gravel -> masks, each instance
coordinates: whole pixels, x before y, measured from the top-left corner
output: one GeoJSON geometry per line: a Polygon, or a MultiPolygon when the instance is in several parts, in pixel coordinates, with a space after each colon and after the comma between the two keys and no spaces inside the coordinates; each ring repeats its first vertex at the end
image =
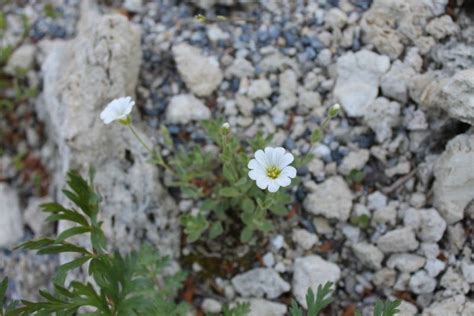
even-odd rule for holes
{"type": "MultiPolygon", "coordinates": [[[[214,258],[224,257],[234,263],[232,272],[224,277],[212,275],[196,285],[195,302],[207,312],[219,311],[223,304],[244,299],[251,303],[254,315],[284,315],[288,310],[284,304],[292,294],[303,306],[306,289],[330,280],[335,282],[333,312],[340,314],[353,303],[366,313],[378,296],[392,298],[401,293],[405,299],[400,308],[406,315],[472,315],[473,256],[471,239],[473,187],[472,83],[474,27],[465,6],[444,0],[297,1],[290,6],[234,0],[172,1],[101,1],[96,14],[91,14],[88,23],[77,24],[81,5],[92,13],[89,1],[54,1],[59,16],[54,18],[44,15],[44,4],[27,0],[21,7],[12,1],[4,7],[9,27],[0,45],[9,44],[16,48],[4,71],[10,74],[17,68],[26,68],[25,84],[38,88],[40,96],[31,98],[0,114],[0,188],[8,188],[8,198],[0,197],[0,245],[5,249],[23,240],[57,231],[62,228],[43,224],[37,208],[38,201],[55,200],[63,177],[59,171],[71,165],[84,169],[87,161],[97,164],[100,190],[112,204],[104,213],[105,229],[116,245],[132,247],[143,240],[151,241],[176,259],[181,253],[200,253],[198,245],[180,244],[175,198],[184,212],[196,210],[196,202],[183,203],[175,189],[168,190],[166,175],[147,164],[140,150],[118,129],[97,130],[98,112],[112,98],[124,94],[135,96],[138,105],[133,118],[149,145],[161,145],[160,127],[166,125],[178,146],[208,145],[198,121],[215,117],[225,119],[245,143],[259,132],[274,134],[273,146],[284,146],[297,157],[311,151],[316,157],[307,167],[297,169],[301,183],[290,190],[293,199],[288,217],[272,217],[276,229],[260,243],[241,250],[250,263],[243,266],[219,249],[207,249],[214,258]],[[322,141],[311,148],[309,138],[311,131],[322,123],[328,108],[338,101],[344,110],[330,122],[322,141]],[[27,38],[21,41],[21,13],[29,17],[31,28],[27,38]],[[133,153],[134,167],[123,157],[125,149],[133,153]],[[193,17],[204,12],[209,22],[200,24],[193,17]],[[355,180],[351,170],[359,170],[364,178],[355,180]],[[42,180],[39,190],[34,182],[39,173],[42,180]],[[208,285],[216,281],[219,291],[208,285]]],[[[56,258],[39,259],[22,253],[0,250],[11,283],[10,296],[33,298],[37,289],[47,287],[48,276],[56,266],[56,258]]],[[[16,94],[13,86],[2,90],[1,97],[16,94]]],[[[164,157],[174,154],[174,149],[164,151],[164,157]]]]}

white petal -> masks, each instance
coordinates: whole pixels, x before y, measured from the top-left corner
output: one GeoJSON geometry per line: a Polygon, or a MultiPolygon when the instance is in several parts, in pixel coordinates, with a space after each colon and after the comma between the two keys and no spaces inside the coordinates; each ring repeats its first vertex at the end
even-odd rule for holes
{"type": "Polygon", "coordinates": [[[277,183],[277,184],[283,187],[285,187],[291,184],[291,180],[290,178],[286,176],[281,176],[281,175],[275,180],[277,183]]]}
{"type": "Polygon", "coordinates": [[[101,112],[100,117],[104,122],[106,124],[108,124],[115,120],[122,119],[126,118],[131,112],[135,103],[131,97],[123,97],[121,98],[115,99],[108,104],[105,109],[101,112]]]}
{"type": "Polygon", "coordinates": [[[273,156],[272,161],[274,165],[279,166],[280,166],[280,162],[286,151],[283,147],[276,147],[278,148],[274,148],[272,157],[273,156]]]}
{"type": "Polygon", "coordinates": [[[283,168],[287,166],[293,162],[294,158],[294,157],[291,153],[287,152],[281,158],[278,165],[281,168],[283,168]]]}
{"type": "Polygon", "coordinates": [[[250,170],[248,173],[250,179],[255,180],[257,180],[261,177],[266,177],[265,173],[263,171],[259,170],[250,170]]]}
{"type": "Polygon", "coordinates": [[[285,176],[290,178],[294,178],[296,176],[297,172],[297,171],[294,167],[290,166],[284,167],[280,174],[280,176],[285,176]]]}
{"type": "Polygon", "coordinates": [[[274,164],[273,158],[274,148],[272,147],[266,147],[264,151],[265,151],[266,160],[267,162],[267,166],[275,165],[274,164]]]}
{"type": "Polygon", "coordinates": [[[260,170],[264,170],[265,168],[255,159],[253,159],[249,161],[248,166],[249,169],[260,170]]]}
{"type": "Polygon", "coordinates": [[[259,177],[256,179],[256,183],[259,188],[264,190],[265,189],[266,189],[270,182],[269,178],[267,177],[259,177]]]}
{"type": "Polygon", "coordinates": [[[270,183],[268,185],[268,191],[273,193],[277,191],[278,191],[279,187],[280,187],[276,181],[270,181],[270,183]]]}
{"type": "Polygon", "coordinates": [[[268,165],[267,158],[264,151],[260,149],[255,152],[255,158],[264,168],[268,165]]]}
{"type": "Polygon", "coordinates": [[[114,119],[114,116],[112,112],[111,114],[111,109],[107,107],[100,113],[100,117],[102,121],[106,124],[107,124],[111,123],[114,119]]]}

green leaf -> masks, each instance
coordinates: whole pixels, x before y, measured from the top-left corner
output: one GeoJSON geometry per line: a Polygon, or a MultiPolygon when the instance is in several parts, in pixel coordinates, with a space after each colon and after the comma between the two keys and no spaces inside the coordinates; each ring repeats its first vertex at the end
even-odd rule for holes
{"type": "Polygon", "coordinates": [[[184,231],[188,236],[188,241],[191,242],[198,240],[205,230],[208,228],[209,224],[205,217],[200,214],[195,217],[191,215],[188,214],[181,216],[181,222],[184,227],[184,231]]]}
{"type": "Polygon", "coordinates": [[[23,249],[34,250],[38,249],[54,244],[55,241],[53,239],[47,238],[40,238],[42,239],[33,240],[25,242],[14,248],[17,249],[23,249]]]}
{"type": "MultiPolygon", "coordinates": [[[[2,305],[5,299],[6,293],[8,286],[8,279],[6,276],[0,283],[0,306],[2,305]]],[[[1,308],[0,311],[1,313],[1,308]]]]}
{"type": "Polygon", "coordinates": [[[375,305],[374,312],[374,316],[393,316],[400,312],[399,308],[397,307],[401,304],[400,300],[391,301],[387,300],[385,301],[377,300],[375,305]]]}
{"type": "Polygon", "coordinates": [[[174,144],[170,133],[168,129],[165,125],[161,125],[161,127],[160,128],[164,143],[168,148],[173,148],[174,144]]]}
{"type": "Polygon", "coordinates": [[[332,282],[328,282],[323,285],[319,285],[317,290],[316,297],[310,286],[306,295],[306,301],[308,308],[308,315],[318,316],[321,311],[327,306],[333,302],[333,298],[331,297],[332,293],[332,288],[333,284],[332,282]]]}
{"type": "Polygon", "coordinates": [[[352,184],[353,183],[359,184],[363,182],[365,177],[365,173],[361,170],[359,170],[353,169],[353,171],[352,169],[347,177],[347,181],[352,184]]]}
{"type": "Polygon", "coordinates": [[[54,254],[66,252],[70,252],[86,254],[90,254],[85,248],[68,243],[64,243],[60,244],[55,244],[43,247],[36,253],[41,254],[54,254]]]}
{"type": "Polygon", "coordinates": [[[247,226],[241,231],[241,234],[240,239],[243,243],[247,243],[252,239],[253,235],[253,229],[251,227],[247,226]]]}
{"type": "Polygon", "coordinates": [[[219,195],[223,197],[227,197],[231,198],[234,197],[238,197],[240,194],[240,192],[236,189],[232,187],[227,187],[219,190],[219,195]]]}
{"type": "Polygon", "coordinates": [[[285,206],[278,204],[279,205],[275,205],[270,208],[270,211],[276,215],[281,216],[287,215],[288,214],[288,210],[285,206]]]}
{"type": "Polygon", "coordinates": [[[315,128],[312,133],[310,139],[311,144],[314,144],[320,141],[321,141],[322,137],[323,137],[323,133],[321,129],[319,128],[315,128]]]}
{"type": "Polygon", "coordinates": [[[216,222],[212,224],[209,231],[209,237],[210,239],[214,239],[222,234],[224,229],[223,228],[222,224],[220,222],[216,222]]]}
{"type": "Polygon", "coordinates": [[[303,316],[303,310],[298,305],[295,300],[292,300],[292,302],[290,308],[290,315],[293,316],[303,316]]]}
{"type": "Polygon", "coordinates": [[[401,311],[397,308],[401,305],[401,301],[400,300],[397,300],[393,301],[386,301],[385,304],[384,312],[384,316],[393,316],[399,313],[401,311]]]}
{"type": "Polygon", "coordinates": [[[377,300],[374,309],[374,316],[383,316],[383,312],[384,304],[381,300],[377,300]]]}
{"type": "Polygon", "coordinates": [[[350,221],[352,224],[357,226],[361,228],[362,229],[366,229],[369,227],[370,223],[370,217],[366,214],[362,214],[362,215],[351,217],[350,221]]]}
{"type": "Polygon", "coordinates": [[[90,227],[78,226],[77,227],[73,227],[65,230],[60,233],[57,237],[56,239],[56,243],[59,243],[73,236],[77,235],[91,232],[91,228],[90,227]]]}
{"type": "Polygon", "coordinates": [[[229,163],[224,163],[223,168],[223,175],[225,179],[231,183],[233,183],[237,181],[237,175],[235,174],[233,166],[229,163]]]}
{"type": "Polygon", "coordinates": [[[253,199],[248,198],[244,198],[242,201],[241,206],[242,210],[247,213],[251,213],[253,212],[255,208],[255,203],[251,200],[253,199]]]}
{"type": "Polygon", "coordinates": [[[64,285],[65,280],[68,272],[72,270],[80,267],[92,258],[89,256],[84,256],[77,259],[75,259],[71,261],[60,266],[56,272],[54,277],[53,278],[53,282],[58,285],[64,285]]]}

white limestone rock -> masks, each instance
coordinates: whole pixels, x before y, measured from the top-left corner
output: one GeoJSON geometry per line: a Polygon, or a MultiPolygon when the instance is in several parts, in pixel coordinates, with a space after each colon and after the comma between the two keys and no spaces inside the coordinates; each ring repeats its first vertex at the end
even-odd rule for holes
{"type": "Polygon", "coordinates": [[[364,242],[353,244],[352,249],[358,260],[360,260],[363,264],[372,269],[377,270],[383,266],[381,264],[384,258],[384,254],[375,246],[371,244],[364,242]]]}
{"type": "Polygon", "coordinates": [[[422,270],[421,270],[412,275],[409,282],[410,289],[413,293],[418,294],[429,294],[433,292],[436,287],[437,281],[436,283],[436,279],[428,275],[426,271],[422,270]]]}
{"type": "Polygon", "coordinates": [[[349,188],[343,178],[339,176],[335,176],[328,179],[324,182],[322,184],[316,185],[312,193],[307,196],[303,203],[305,210],[315,215],[321,215],[327,218],[334,218],[345,222],[349,217],[352,206],[352,194],[349,188]]]}
{"type": "Polygon", "coordinates": [[[166,121],[170,123],[177,124],[175,123],[185,124],[194,121],[205,120],[211,118],[211,111],[198,99],[191,94],[183,94],[181,95],[173,96],[171,99],[166,111],[166,121]]]}
{"type": "Polygon", "coordinates": [[[295,259],[292,286],[293,294],[298,302],[305,308],[307,308],[305,297],[309,286],[316,293],[318,286],[324,284],[329,281],[335,283],[340,279],[341,271],[339,267],[335,264],[325,260],[319,256],[314,255],[310,256],[302,257],[295,259]]]}
{"type": "Polygon", "coordinates": [[[418,248],[419,243],[416,239],[415,234],[412,228],[408,227],[404,227],[397,229],[393,230],[380,237],[377,242],[377,245],[382,252],[386,253],[405,252],[414,250],[418,248]]]}
{"type": "Polygon", "coordinates": [[[16,191],[5,183],[0,182],[0,248],[8,248],[18,243],[23,236],[23,221],[18,198],[16,191]]]}
{"type": "Polygon", "coordinates": [[[377,141],[382,144],[386,140],[392,138],[392,128],[397,126],[400,122],[400,104],[394,101],[390,101],[383,97],[379,97],[369,105],[367,110],[364,116],[364,120],[369,127],[375,132],[377,141]]]}
{"type": "Polygon", "coordinates": [[[290,284],[285,281],[275,270],[268,268],[255,268],[255,269],[239,274],[232,279],[232,284],[237,292],[244,297],[265,297],[272,299],[279,297],[281,294],[290,290],[290,284]]]}
{"type": "Polygon", "coordinates": [[[392,65],[390,69],[381,79],[381,86],[382,92],[386,97],[391,98],[403,104],[407,103],[408,97],[408,86],[412,77],[416,74],[415,70],[411,67],[403,63],[399,60],[396,60],[392,65]]]}
{"type": "Polygon", "coordinates": [[[464,211],[467,206],[474,198],[474,169],[471,164],[474,160],[474,135],[464,134],[457,136],[448,143],[444,152],[438,160],[434,169],[435,179],[433,186],[433,200],[435,208],[439,211],[448,224],[456,223],[464,218],[464,211]]]}
{"type": "Polygon", "coordinates": [[[370,156],[370,151],[366,149],[360,149],[358,150],[349,152],[349,154],[343,158],[341,165],[339,167],[339,172],[344,175],[348,175],[352,170],[362,170],[368,161],[370,156]]]}
{"type": "Polygon", "coordinates": [[[316,234],[311,233],[305,229],[297,228],[292,230],[292,237],[293,241],[297,243],[302,249],[307,250],[311,249],[318,241],[319,240],[316,234]]]}
{"type": "Polygon", "coordinates": [[[216,58],[204,56],[201,51],[197,48],[185,43],[180,43],[180,44],[173,46],[172,52],[177,65],[177,68],[181,77],[192,93],[198,96],[208,96],[214,92],[221,82],[223,78],[223,75],[216,58]]]}
{"type": "Polygon", "coordinates": [[[366,50],[362,50],[356,53],[349,52],[339,58],[337,62],[337,79],[334,91],[334,96],[339,102],[350,117],[360,117],[367,114],[369,106],[377,97],[381,76],[386,73],[390,66],[390,61],[387,56],[379,55],[373,52],[366,50]]]}
{"type": "Polygon", "coordinates": [[[253,81],[252,81],[248,90],[248,96],[252,99],[261,99],[268,98],[272,93],[272,89],[269,81],[265,79],[258,79],[253,81]]]}

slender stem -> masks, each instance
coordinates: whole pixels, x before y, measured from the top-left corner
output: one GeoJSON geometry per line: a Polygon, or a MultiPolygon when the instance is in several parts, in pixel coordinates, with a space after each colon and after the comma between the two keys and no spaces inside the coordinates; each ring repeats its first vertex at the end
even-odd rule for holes
{"type": "MultiPolygon", "coordinates": [[[[321,124],[321,128],[320,128],[322,135],[323,137],[324,135],[324,131],[327,127],[331,119],[331,118],[328,114],[321,124]]],[[[303,160],[306,161],[309,156],[311,153],[311,151],[315,144],[311,143],[309,148],[308,150],[304,156],[303,160]]]]}
{"type": "Polygon", "coordinates": [[[133,134],[136,138],[144,147],[153,157],[154,155],[154,153],[149,146],[145,143],[132,126],[133,125],[129,124],[127,125],[133,134]]]}
{"type": "MultiPolygon", "coordinates": [[[[128,126],[132,133],[135,137],[149,153],[151,155],[152,159],[155,159],[157,156],[156,152],[149,147],[138,134],[131,124],[126,125],[128,126]]],[[[160,159],[159,165],[160,165],[174,174],[175,173],[173,169],[164,162],[163,159],[160,159]]]]}

